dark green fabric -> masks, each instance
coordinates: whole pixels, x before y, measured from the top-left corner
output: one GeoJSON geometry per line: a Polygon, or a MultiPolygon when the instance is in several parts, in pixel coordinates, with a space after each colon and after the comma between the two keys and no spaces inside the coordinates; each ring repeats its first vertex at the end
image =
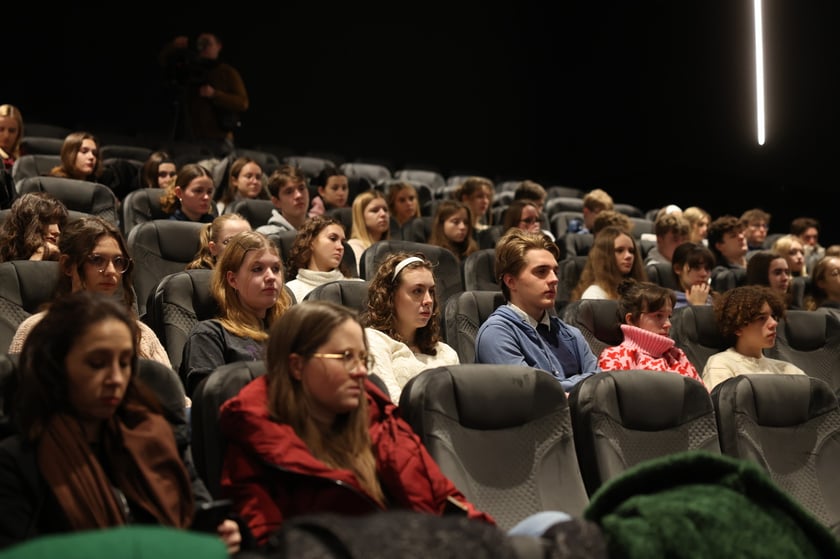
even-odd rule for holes
{"type": "Polygon", "coordinates": [[[691,451],[646,461],[607,482],[593,495],[583,517],[599,524],[607,539],[611,559],[653,559],[657,558],[690,559],[736,557],[740,559],[762,558],[809,559],[840,557],[840,544],[829,530],[774,484],[763,470],[754,463],[701,451],[691,451]]]}
{"type": "Polygon", "coordinates": [[[109,529],[58,534],[43,536],[12,546],[0,551],[0,559],[87,559],[125,557],[136,559],[181,559],[193,557],[204,559],[228,559],[229,555],[221,539],[214,535],[165,527],[133,525],[109,529]]]}

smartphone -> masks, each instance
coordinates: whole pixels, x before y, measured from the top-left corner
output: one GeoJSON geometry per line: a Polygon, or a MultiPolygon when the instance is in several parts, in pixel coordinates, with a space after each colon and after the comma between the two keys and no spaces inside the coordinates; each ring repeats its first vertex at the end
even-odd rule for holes
{"type": "Polygon", "coordinates": [[[232,501],[228,499],[218,500],[200,504],[196,509],[191,529],[198,531],[216,533],[218,525],[227,518],[232,506],[232,501]]]}

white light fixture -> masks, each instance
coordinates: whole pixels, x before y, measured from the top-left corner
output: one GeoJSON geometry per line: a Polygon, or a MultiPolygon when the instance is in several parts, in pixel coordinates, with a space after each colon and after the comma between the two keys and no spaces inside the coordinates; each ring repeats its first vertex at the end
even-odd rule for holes
{"type": "Polygon", "coordinates": [[[757,140],[759,145],[764,145],[766,137],[765,124],[764,76],[763,44],[762,23],[762,0],[754,0],[755,53],[756,98],[757,140]]]}

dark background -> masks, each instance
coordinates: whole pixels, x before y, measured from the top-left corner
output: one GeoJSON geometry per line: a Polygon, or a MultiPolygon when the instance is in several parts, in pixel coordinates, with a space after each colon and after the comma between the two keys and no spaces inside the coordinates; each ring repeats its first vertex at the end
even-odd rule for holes
{"type": "Polygon", "coordinates": [[[236,143],[242,147],[280,146],[301,154],[313,151],[338,154],[348,160],[374,158],[399,166],[432,166],[445,174],[477,173],[496,179],[531,178],[544,184],[607,189],[615,200],[648,209],[666,204],[700,205],[716,216],[760,206],[772,214],[771,232],[786,232],[791,219],[804,214],[819,218],[823,225],[822,244],[840,243],[836,189],[838,28],[840,7],[829,1],[764,0],[767,127],[767,144],[756,145],[752,0],[643,0],[636,2],[517,2],[493,7],[475,2],[399,3],[375,7],[311,2],[261,3],[237,2],[224,9],[206,4],[151,5],[73,4],[56,9],[16,7],[2,16],[2,42],[6,56],[0,81],[0,101],[19,105],[27,122],[47,122],[103,134],[165,139],[172,126],[173,103],[166,93],[156,55],[174,35],[214,31],[225,44],[220,57],[240,70],[252,101],[236,143]]]}

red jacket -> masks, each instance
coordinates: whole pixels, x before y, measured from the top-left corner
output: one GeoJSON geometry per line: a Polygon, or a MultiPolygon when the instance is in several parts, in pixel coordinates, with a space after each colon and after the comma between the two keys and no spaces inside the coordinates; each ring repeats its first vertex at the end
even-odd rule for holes
{"type": "MultiPolygon", "coordinates": [[[[345,469],[334,469],[312,456],[305,444],[288,424],[277,423],[269,419],[267,407],[267,378],[261,376],[250,383],[221,407],[220,428],[228,442],[222,472],[221,486],[225,496],[234,500],[234,508],[247,522],[256,539],[261,543],[290,516],[323,512],[359,515],[381,510],[381,506],[362,489],[353,473],[345,469]]],[[[378,476],[390,508],[411,510],[441,515],[447,507],[447,498],[452,497],[464,506],[468,517],[495,523],[490,516],[477,510],[441,471],[410,426],[397,415],[397,408],[373,383],[366,381],[366,386],[370,415],[370,433],[376,459],[378,476]]]]}

